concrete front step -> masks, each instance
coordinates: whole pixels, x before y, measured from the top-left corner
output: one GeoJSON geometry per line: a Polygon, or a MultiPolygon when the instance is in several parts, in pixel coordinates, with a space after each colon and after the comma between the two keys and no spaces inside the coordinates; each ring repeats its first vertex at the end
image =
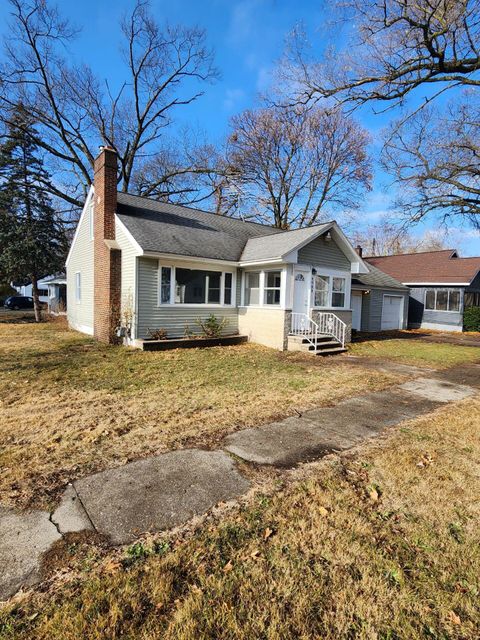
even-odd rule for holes
{"type": "Polygon", "coordinates": [[[314,355],[328,355],[346,351],[339,341],[328,334],[317,334],[316,336],[312,335],[288,335],[287,347],[289,351],[301,351],[313,354],[314,355]]]}
{"type": "Polygon", "coordinates": [[[323,334],[312,337],[310,341],[306,336],[288,336],[288,342],[287,347],[289,351],[300,351],[312,354],[313,355],[327,355],[334,354],[346,351],[346,349],[336,340],[330,335],[323,334]]]}
{"type": "Polygon", "coordinates": [[[318,349],[314,351],[310,351],[310,353],[314,353],[313,354],[322,356],[335,354],[348,351],[347,350],[347,348],[343,347],[338,343],[337,342],[338,345],[339,346],[325,349],[318,349]]]}
{"type": "Polygon", "coordinates": [[[317,334],[316,337],[312,334],[305,335],[288,335],[288,341],[294,343],[300,344],[304,344],[308,343],[313,340],[314,341],[321,342],[326,341],[330,341],[334,339],[331,334],[317,334]]]}

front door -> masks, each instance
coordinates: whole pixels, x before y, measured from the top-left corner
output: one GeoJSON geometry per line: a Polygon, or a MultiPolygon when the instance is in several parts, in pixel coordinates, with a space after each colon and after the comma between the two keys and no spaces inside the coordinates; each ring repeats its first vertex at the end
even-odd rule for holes
{"type": "Polygon", "coordinates": [[[362,302],[362,292],[356,292],[352,291],[351,294],[352,321],[352,328],[360,332],[361,328],[362,302]]]}
{"type": "Polygon", "coordinates": [[[294,274],[294,282],[293,305],[293,312],[303,314],[309,315],[309,298],[310,276],[310,270],[300,269],[296,268],[294,274]]]}

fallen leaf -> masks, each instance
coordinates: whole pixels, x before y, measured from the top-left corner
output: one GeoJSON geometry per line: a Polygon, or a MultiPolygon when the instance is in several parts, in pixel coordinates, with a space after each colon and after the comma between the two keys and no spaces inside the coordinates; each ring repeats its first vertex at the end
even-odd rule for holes
{"type": "Polygon", "coordinates": [[[111,559],[104,566],[104,571],[108,572],[109,573],[113,573],[117,571],[121,566],[121,563],[116,560],[111,559]]]}
{"type": "Polygon", "coordinates": [[[226,565],[223,567],[223,571],[226,572],[232,571],[233,565],[231,561],[228,561],[226,565]]]}
{"type": "Polygon", "coordinates": [[[451,610],[448,615],[449,619],[453,624],[457,625],[461,625],[461,620],[459,616],[452,610],[451,610]]]}

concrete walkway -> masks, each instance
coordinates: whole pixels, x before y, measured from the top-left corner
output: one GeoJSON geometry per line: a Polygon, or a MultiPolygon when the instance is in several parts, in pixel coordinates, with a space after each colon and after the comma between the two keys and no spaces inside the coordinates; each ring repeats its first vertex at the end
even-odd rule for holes
{"type": "MultiPolygon", "coordinates": [[[[257,428],[245,429],[225,437],[222,451],[181,450],[137,461],[78,480],[67,488],[57,509],[51,514],[41,511],[21,512],[0,508],[0,599],[5,599],[22,587],[31,585],[41,579],[41,562],[43,554],[66,533],[90,529],[109,537],[113,545],[130,543],[143,533],[165,530],[185,523],[196,515],[202,515],[219,502],[237,498],[249,489],[251,483],[237,470],[232,454],[250,463],[286,467],[321,457],[327,453],[348,449],[369,438],[379,435],[385,428],[430,412],[442,404],[457,401],[472,395],[480,388],[480,365],[466,365],[442,372],[428,372],[428,376],[418,377],[387,390],[344,400],[333,407],[324,407],[305,412],[302,416],[290,418],[257,428]]],[[[420,370],[411,368],[415,376],[420,370]]]]}

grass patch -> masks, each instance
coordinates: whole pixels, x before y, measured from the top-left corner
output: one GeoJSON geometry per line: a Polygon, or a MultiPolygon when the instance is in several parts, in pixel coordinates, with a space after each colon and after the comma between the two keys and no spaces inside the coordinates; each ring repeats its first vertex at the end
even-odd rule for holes
{"type": "Polygon", "coordinates": [[[314,406],[331,403],[347,396],[383,388],[397,381],[398,376],[358,368],[336,359],[323,359],[301,354],[282,353],[253,344],[205,349],[144,352],[102,345],[89,338],[68,330],[59,322],[39,324],[0,324],[0,403],[2,419],[0,426],[0,499],[2,503],[49,507],[68,481],[95,471],[122,464],[133,459],[176,448],[193,445],[210,446],[232,430],[268,422],[314,406]]]}
{"type": "Polygon", "coordinates": [[[480,444],[478,437],[480,402],[478,396],[406,424],[390,433],[387,439],[367,445],[359,452],[312,465],[297,471],[281,490],[253,497],[247,505],[201,527],[190,539],[128,547],[121,558],[108,557],[69,581],[5,608],[0,623],[4,638],[51,640],[160,639],[168,640],[280,638],[323,639],[460,639],[477,637],[480,626],[480,550],[478,542],[480,475],[480,444]]]}
{"type": "Polygon", "coordinates": [[[426,366],[437,369],[442,369],[468,362],[480,361],[480,349],[476,347],[462,346],[453,344],[424,342],[419,339],[383,339],[377,340],[370,340],[352,344],[350,348],[351,355],[388,359],[414,365],[426,366]]]}

